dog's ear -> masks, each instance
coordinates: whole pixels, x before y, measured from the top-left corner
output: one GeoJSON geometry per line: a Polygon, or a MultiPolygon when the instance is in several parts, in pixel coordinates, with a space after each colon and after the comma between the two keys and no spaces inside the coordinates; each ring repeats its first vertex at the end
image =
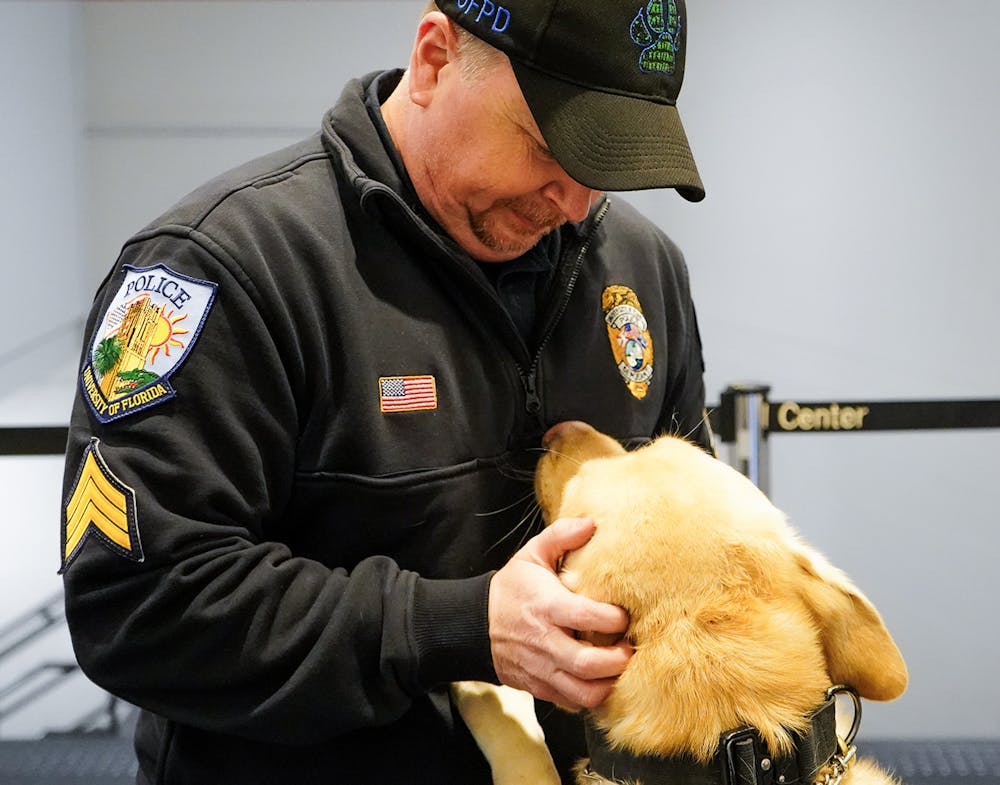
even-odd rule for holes
{"type": "Polygon", "coordinates": [[[863,697],[875,700],[891,700],[902,694],[906,687],[908,678],[906,666],[901,654],[874,605],[863,595],[841,571],[834,567],[818,552],[800,543],[796,543],[796,557],[800,593],[819,627],[830,676],[834,684],[842,683],[853,687],[863,697]]]}

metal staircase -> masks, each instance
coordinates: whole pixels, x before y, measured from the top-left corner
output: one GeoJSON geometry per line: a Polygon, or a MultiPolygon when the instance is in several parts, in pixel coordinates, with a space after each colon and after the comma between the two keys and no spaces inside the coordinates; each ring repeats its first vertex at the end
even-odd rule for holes
{"type": "MultiPolygon", "coordinates": [[[[128,731],[136,713],[131,706],[109,695],[103,703],[71,722],[69,728],[49,731],[41,740],[0,740],[0,784],[5,785],[133,785],[137,766],[128,731]]],[[[63,597],[61,592],[0,628],[0,730],[6,720],[78,674],[80,669],[76,662],[43,661],[29,666],[7,682],[6,667],[45,633],[64,624],[63,597]]]]}
{"type": "MultiPolygon", "coordinates": [[[[14,619],[0,629],[0,731],[7,719],[79,673],[79,667],[75,661],[45,661],[35,664],[5,683],[2,679],[4,661],[10,659],[48,631],[65,623],[62,591],[46,600],[37,607],[14,619]]],[[[63,734],[98,733],[118,734],[121,724],[119,701],[109,695],[107,703],[81,717],[67,730],[57,731],[63,734]]]]}

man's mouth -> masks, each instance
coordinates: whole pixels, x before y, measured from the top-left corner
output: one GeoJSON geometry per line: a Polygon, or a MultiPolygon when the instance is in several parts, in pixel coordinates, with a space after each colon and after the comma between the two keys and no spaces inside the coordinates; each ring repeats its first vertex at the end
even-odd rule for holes
{"type": "Polygon", "coordinates": [[[533,234],[543,234],[556,228],[564,222],[564,218],[548,211],[533,210],[508,204],[507,207],[525,232],[533,234]]]}

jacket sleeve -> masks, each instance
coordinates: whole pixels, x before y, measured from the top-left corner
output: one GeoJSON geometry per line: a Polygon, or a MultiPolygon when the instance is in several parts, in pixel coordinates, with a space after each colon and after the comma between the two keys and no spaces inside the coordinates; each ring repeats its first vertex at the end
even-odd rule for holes
{"type": "Polygon", "coordinates": [[[669,363],[668,368],[669,388],[655,434],[669,433],[682,436],[699,445],[708,452],[715,454],[714,439],[705,407],[704,364],[703,353],[695,306],[691,297],[689,277],[686,264],[680,251],[672,242],[667,241],[667,262],[662,269],[669,271],[665,300],[672,315],[670,333],[669,363]]]}
{"type": "Polygon", "coordinates": [[[487,630],[488,574],[461,580],[427,580],[378,555],[346,568],[295,556],[282,541],[284,534],[310,522],[285,518],[295,470],[303,360],[281,326],[285,315],[235,264],[190,230],[157,234],[129,245],[99,292],[88,323],[82,365],[88,363],[98,327],[122,286],[126,264],[139,268],[162,264],[176,273],[216,284],[216,296],[199,333],[179,321],[175,351],[185,353],[167,380],[175,393],[171,399],[104,423],[95,415],[84,383],[78,384],[68,443],[64,490],[63,527],[69,502],[94,492],[82,482],[85,456],[97,449],[99,471],[128,498],[135,537],[131,552],[109,544],[96,513],[73,521],[85,533],[69,561],[62,552],[67,617],[76,654],[87,676],[111,692],[164,717],[214,731],[291,744],[313,743],[359,727],[387,724],[405,713],[413,697],[442,681],[468,678],[494,680],[487,630]]]}

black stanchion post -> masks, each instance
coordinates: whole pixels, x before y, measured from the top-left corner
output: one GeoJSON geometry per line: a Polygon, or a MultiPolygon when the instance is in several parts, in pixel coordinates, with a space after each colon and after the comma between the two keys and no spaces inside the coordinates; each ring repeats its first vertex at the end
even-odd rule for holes
{"type": "Polygon", "coordinates": [[[761,490],[768,494],[770,474],[767,435],[769,412],[768,394],[771,387],[761,384],[731,384],[721,395],[721,413],[719,435],[722,443],[721,458],[745,475],[761,490]]]}

